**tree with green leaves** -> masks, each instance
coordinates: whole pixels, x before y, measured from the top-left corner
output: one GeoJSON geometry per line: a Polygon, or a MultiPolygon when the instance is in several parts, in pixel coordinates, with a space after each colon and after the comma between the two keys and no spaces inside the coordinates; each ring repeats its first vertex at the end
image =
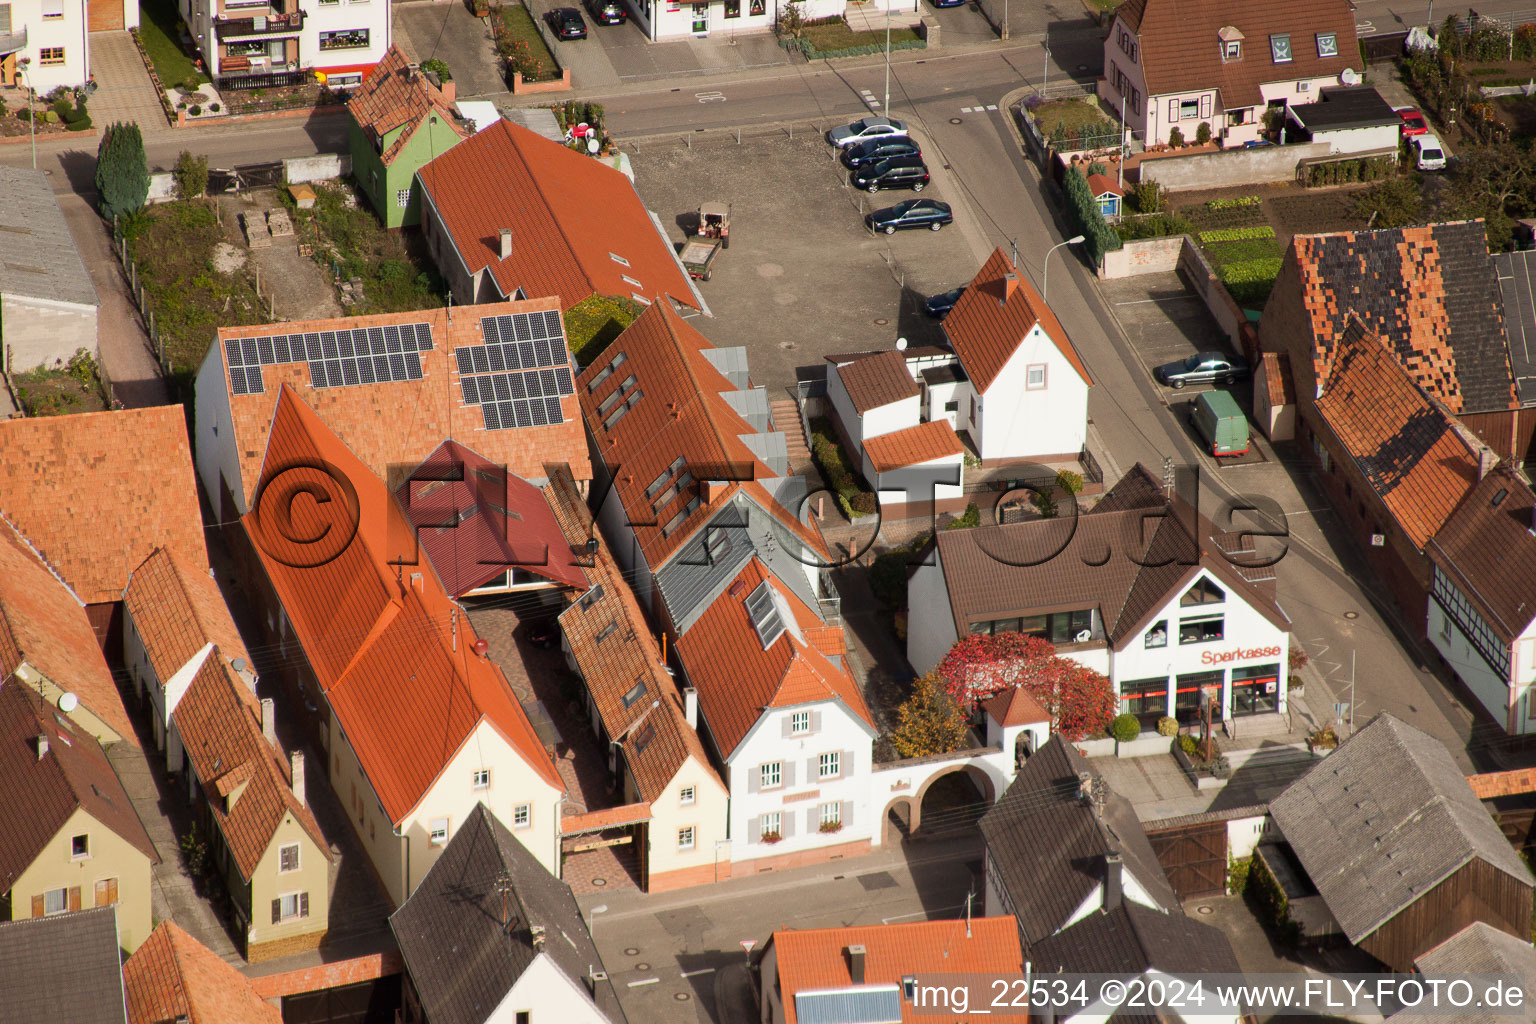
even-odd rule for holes
{"type": "Polygon", "coordinates": [[[1354,202],[1354,214],[1368,222],[1372,229],[1394,228],[1422,223],[1423,198],[1418,184],[1412,177],[1394,176],[1377,183],[1357,195],[1354,202]]]}
{"type": "Polygon", "coordinates": [[[1446,181],[1444,213],[1460,219],[1484,218],[1489,250],[1500,251],[1511,245],[1515,218],[1525,216],[1532,210],[1536,191],[1536,158],[1529,149],[1512,143],[1470,147],[1462,150],[1446,181]]]}
{"type": "Polygon", "coordinates": [[[918,757],[947,753],[965,747],[967,735],[964,714],[947,692],[937,673],[930,673],[914,682],[911,696],[898,707],[898,726],[891,735],[892,745],[901,757],[918,757]]]}
{"type": "Polygon", "coordinates": [[[206,156],[197,156],[187,151],[182,151],[172,172],[176,187],[177,198],[184,201],[196,198],[205,194],[209,180],[207,160],[206,156]]]}
{"type": "Polygon", "coordinates": [[[136,212],[144,207],[148,196],[150,179],[141,130],[135,122],[116,122],[106,129],[99,143],[95,181],[101,215],[108,220],[136,212]]]}

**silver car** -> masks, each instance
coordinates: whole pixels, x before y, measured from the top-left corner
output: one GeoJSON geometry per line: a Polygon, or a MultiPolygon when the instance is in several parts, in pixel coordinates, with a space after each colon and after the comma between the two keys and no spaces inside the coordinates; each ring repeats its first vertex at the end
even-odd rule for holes
{"type": "Polygon", "coordinates": [[[908,132],[906,123],[898,119],[872,116],[857,120],[847,125],[836,127],[828,131],[826,138],[830,143],[839,148],[844,148],[870,139],[907,136],[908,132]]]}

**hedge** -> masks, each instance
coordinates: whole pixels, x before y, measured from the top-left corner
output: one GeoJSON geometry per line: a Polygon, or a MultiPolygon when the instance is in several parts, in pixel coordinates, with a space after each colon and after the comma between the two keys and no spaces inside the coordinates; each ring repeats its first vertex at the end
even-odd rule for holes
{"type": "Polygon", "coordinates": [[[1121,239],[1107,224],[1084,176],[1069,168],[1066,173],[1065,190],[1068,201],[1068,211],[1071,215],[1076,230],[1085,237],[1089,255],[1095,267],[1101,266],[1105,252],[1119,250],[1122,246],[1121,239]]]}
{"type": "Polygon", "coordinates": [[[1337,161],[1308,166],[1305,184],[1309,186],[1344,184],[1381,180],[1395,174],[1397,170],[1397,161],[1390,157],[1375,157],[1366,159],[1337,161]]]}
{"type": "Polygon", "coordinates": [[[1200,232],[1199,239],[1202,243],[1230,242],[1254,239],[1275,238],[1275,233],[1272,227],[1267,226],[1220,229],[1200,232]]]}
{"type": "MultiPolygon", "coordinates": [[[[809,59],[832,59],[883,54],[886,49],[884,43],[850,47],[832,50],[819,50],[808,39],[802,38],[781,37],[779,41],[781,46],[788,50],[797,50],[809,59]]],[[[890,49],[894,51],[909,49],[927,48],[926,39],[892,41],[890,49]]]]}
{"type": "Polygon", "coordinates": [[[875,512],[878,506],[876,496],[860,487],[858,479],[849,467],[841,447],[835,439],[830,421],[823,416],[811,420],[812,438],[811,452],[814,460],[824,475],[829,486],[835,493],[841,510],[850,520],[875,512]]]}

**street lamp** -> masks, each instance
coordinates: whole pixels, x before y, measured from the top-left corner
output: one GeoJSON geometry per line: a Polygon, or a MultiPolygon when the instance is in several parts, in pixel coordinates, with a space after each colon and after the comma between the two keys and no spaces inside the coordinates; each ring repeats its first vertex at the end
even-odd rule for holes
{"type": "Polygon", "coordinates": [[[1081,243],[1086,240],[1084,235],[1077,235],[1051,247],[1048,251],[1044,263],[1044,269],[1042,277],[1042,299],[1048,302],[1048,287],[1049,257],[1056,250],[1064,246],[1081,243]]]}
{"type": "Polygon", "coordinates": [[[25,75],[27,83],[28,101],[28,117],[32,164],[34,172],[37,168],[35,140],[35,97],[30,76],[27,72],[31,60],[30,56],[23,56],[17,61],[18,73],[25,75]]]}
{"type": "Polygon", "coordinates": [[[885,12],[886,28],[885,61],[885,82],[883,114],[888,118],[890,117],[890,74],[891,14],[888,0],[885,12]]]}
{"type": "Polygon", "coordinates": [[[589,930],[589,936],[591,937],[595,948],[595,924],[597,915],[605,912],[610,908],[605,904],[601,904],[590,908],[589,913],[590,917],[589,930]]]}

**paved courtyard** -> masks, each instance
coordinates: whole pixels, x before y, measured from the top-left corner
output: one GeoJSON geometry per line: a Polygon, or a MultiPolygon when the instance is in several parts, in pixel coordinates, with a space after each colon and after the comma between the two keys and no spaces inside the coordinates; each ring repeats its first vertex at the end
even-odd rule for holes
{"type": "Polygon", "coordinates": [[[475,18],[462,0],[442,0],[428,3],[400,3],[393,8],[394,42],[416,63],[435,58],[449,63],[459,97],[480,96],[509,96],[510,92],[500,70],[488,21],[475,18]]]}

